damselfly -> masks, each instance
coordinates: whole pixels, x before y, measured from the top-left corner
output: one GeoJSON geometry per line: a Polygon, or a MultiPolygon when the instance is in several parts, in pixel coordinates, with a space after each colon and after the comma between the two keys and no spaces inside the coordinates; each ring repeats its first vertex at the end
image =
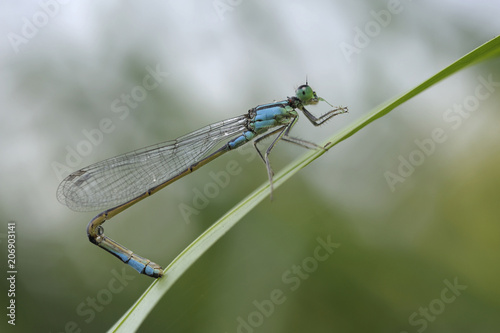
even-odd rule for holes
{"type": "Polygon", "coordinates": [[[241,146],[252,140],[255,148],[266,166],[272,194],[272,181],[273,173],[269,159],[270,152],[279,140],[287,141],[309,149],[325,149],[317,144],[289,136],[289,132],[298,120],[299,109],[314,126],[318,126],[335,116],[349,111],[346,107],[337,107],[317,118],[306,109],[305,105],[314,105],[322,100],[332,107],[330,103],[318,96],[307,83],[297,88],[295,95],[282,101],[261,105],[251,109],[243,115],[212,124],[176,139],[134,151],[93,164],[71,174],[62,181],[57,190],[57,199],[74,211],[89,211],[106,209],[91,220],[86,230],[90,241],[114,255],[141,273],[155,278],[163,276],[162,267],[146,258],[139,256],[110,238],[104,235],[103,223],[138,202],[197,169],[225,153],[241,146]],[[273,135],[277,135],[263,154],[258,148],[257,143],[273,135]]]}

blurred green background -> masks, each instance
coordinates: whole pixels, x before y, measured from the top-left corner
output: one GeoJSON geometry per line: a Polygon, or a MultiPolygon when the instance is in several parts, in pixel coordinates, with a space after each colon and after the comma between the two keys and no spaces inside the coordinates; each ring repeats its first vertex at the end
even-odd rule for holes
{"type": "MultiPolygon", "coordinates": [[[[7,222],[16,221],[17,233],[16,327],[2,321],[1,332],[102,332],[112,326],[152,282],[88,242],[84,228],[96,213],[75,213],[59,203],[54,196],[59,182],[70,172],[115,155],[174,138],[216,121],[245,113],[249,108],[289,96],[307,77],[313,89],[332,104],[348,106],[350,111],[316,129],[303,118],[293,131],[295,136],[319,143],[381,103],[404,92],[498,34],[500,5],[492,1],[401,1],[398,7],[387,1],[170,1],[85,3],[46,1],[1,3],[2,39],[0,46],[1,219],[2,307],[7,307],[7,222]],[[145,77],[153,70],[160,72],[157,87],[143,91],[145,77]],[[111,124],[106,133],[96,134],[103,121],[111,124]]],[[[498,332],[500,326],[500,205],[499,84],[483,87],[482,80],[500,81],[498,59],[469,68],[438,84],[329,151],[277,190],[272,201],[264,201],[229,232],[182,277],[146,320],[140,331],[208,332],[498,332]],[[318,239],[337,244],[332,254],[321,248],[318,239]],[[391,186],[387,180],[388,172],[401,178],[391,186]],[[443,134],[441,142],[430,143],[436,130],[443,134]]],[[[228,154],[104,224],[109,237],[164,266],[230,208],[267,180],[265,169],[249,148],[228,154]],[[223,170],[236,162],[241,173],[230,177],[227,186],[215,186],[211,173],[223,170]],[[214,189],[204,208],[186,218],[181,208],[193,207],[197,192],[214,189]]],[[[299,147],[281,142],[271,156],[276,172],[305,152],[299,147]]],[[[324,104],[310,109],[316,116],[328,110],[324,104]]]]}

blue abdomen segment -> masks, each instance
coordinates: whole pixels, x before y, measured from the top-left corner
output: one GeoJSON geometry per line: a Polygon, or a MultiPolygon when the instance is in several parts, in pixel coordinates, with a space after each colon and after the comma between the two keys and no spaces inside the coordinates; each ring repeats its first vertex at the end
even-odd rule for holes
{"type": "Polygon", "coordinates": [[[227,143],[230,149],[234,149],[244,144],[253,139],[256,135],[256,133],[251,131],[245,131],[243,134],[234,139],[227,143]]]}
{"type": "Polygon", "coordinates": [[[157,278],[163,276],[163,271],[161,267],[147,259],[135,254],[128,250],[120,250],[124,248],[117,243],[104,236],[104,238],[101,242],[96,244],[109,252],[117,257],[125,263],[131,266],[137,271],[142,274],[157,278]]]}

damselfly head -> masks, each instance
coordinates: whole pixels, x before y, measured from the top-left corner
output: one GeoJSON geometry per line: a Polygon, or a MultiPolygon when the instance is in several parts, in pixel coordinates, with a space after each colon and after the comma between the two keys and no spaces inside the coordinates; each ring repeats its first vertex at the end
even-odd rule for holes
{"type": "Polygon", "coordinates": [[[298,87],[295,93],[296,93],[296,97],[305,105],[313,105],[318,103],[320,99],[318,97],[311,87],[306,83],[305,85],[302,85],[298,87]]]}

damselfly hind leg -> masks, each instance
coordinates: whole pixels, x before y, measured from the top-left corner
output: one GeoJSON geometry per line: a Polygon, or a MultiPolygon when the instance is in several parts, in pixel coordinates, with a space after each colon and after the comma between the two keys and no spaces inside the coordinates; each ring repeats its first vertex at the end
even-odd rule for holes
{"type": "Polygon", "coordinates": [[[261,152],[258,147],[257,144],[264,139],[265,139],[283,130],[284,127],[279,127],[279,128],[273,131],[259,137],[253,141],[254,148],[256,149],[262,161],[267,165],[266,160],[261,152]]]}

